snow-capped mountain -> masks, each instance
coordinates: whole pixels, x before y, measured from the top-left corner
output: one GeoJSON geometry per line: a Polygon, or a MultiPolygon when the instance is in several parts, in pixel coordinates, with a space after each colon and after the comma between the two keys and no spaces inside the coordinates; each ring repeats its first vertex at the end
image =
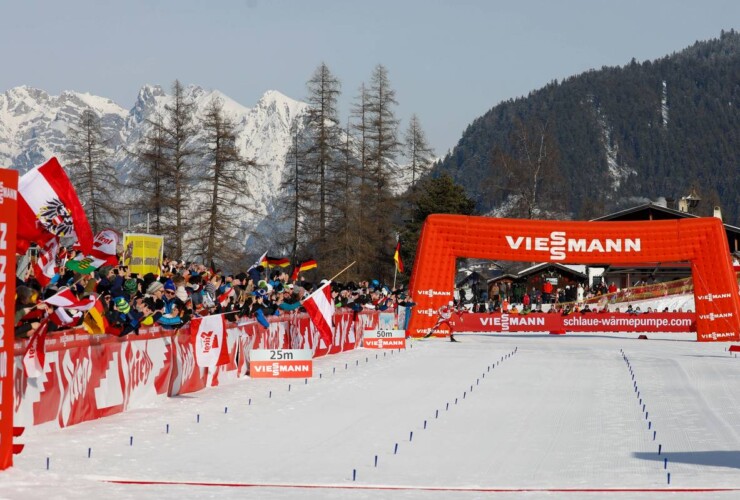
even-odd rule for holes
{"type": "MultiPolygon", "coordinates": [[[[125,151],[134,151],[137,143],[150,126],[148,121],[172,102],[172,96],[156,85],[146,85],[140,91],[132,108],[128,111],[109,99],[92,95],[67,91],[58,96],[51,96],[42,90],[24,86],[11,89],[0,95],[0,167],[15,168],[22,173],[56,155],[64,165],[64,153],[67,149],[66,132],[69,124],[76,123],[84,110],[90,109],[100,117],[104,136],[109,137],[114,151],[114,165],[121,179],[125,180],[133,167],[133,160],[125,151]]],[[[253,108],[245,107],[218,91],[189,85],[185,90],[186,98],[194,102],[196,124],[213,98],[222,100],[224,112],[237,124],[237,139],[244,157],[253,160],[263,168],[251,178],[249,183],[257,216],[246,215],[237,224],[249,232],[265,226],[265,220],[274,215],[276,198],[283,173],[284,161],[291,142],[291,126],[304,115],[307,105],[273,90],[267,91],[253,108]]]]}

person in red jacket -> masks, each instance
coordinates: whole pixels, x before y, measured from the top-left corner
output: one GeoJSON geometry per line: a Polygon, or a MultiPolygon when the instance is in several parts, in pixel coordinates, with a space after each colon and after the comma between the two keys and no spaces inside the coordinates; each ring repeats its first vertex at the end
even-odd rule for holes
{"type": "Polygon", "coordinates": [[[552,303],[552,298],[553,286],[551,282],[547,281],[546,280],[543,286],[543,302],[546,303],[552,303]]]}
{"type": "Polygon", "coordinates": [[[423,338],[429,338],[437,328],[443,324],[446,324],[450,332],[449,336],[451,342],[458,342],[454,337],[453,328],[450,322],[450,319],[454,310],[454,301],[450,301],[448,305],[443,305],[438,311],[438,319],[434,326],[432,326],[429,332],[423,338]]]}

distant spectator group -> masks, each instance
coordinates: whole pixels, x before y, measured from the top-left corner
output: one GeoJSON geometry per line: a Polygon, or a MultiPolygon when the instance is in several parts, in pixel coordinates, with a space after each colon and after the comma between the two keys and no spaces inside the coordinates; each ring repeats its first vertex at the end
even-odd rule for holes
{"type": "MultiPolygon", "coordinates": [[[[16,321],[15,336],[21,338],[30,336],[44,318],[48,319],[49,331],[74,327],[82,324],[84,315],[79,312],[49,305],[43,301],[55,295],[61,288],[68,287],[78,299],[92,297],[99,300],[105,321],[105,333],[118,335],[137,334],[141,326],[157,325],[165,329],[179,329],[192,318],[223,313],[228,321],[236,321],[242,318],[252,318],[267,328],[270,316],[306,311],[301,307],[301,301],[322,284],[299,280],[292,282],[286,272],[257,265],[235,275],[219,272],[197,263],[164,259],[159,277],[152,273],[141,276],[131,273],[126,266],[104,266],[89,274],[80,274],[68,271],[58,277],[54,284],[42,289],[29,270],[29,276],[17,280],[16,321]]],[[[377,280],[345,283],[332,282],[330,286],[336,307],[361,311],[365,309],[390,310],[410,304],[403,288],[393,289],[377,280]]]]}

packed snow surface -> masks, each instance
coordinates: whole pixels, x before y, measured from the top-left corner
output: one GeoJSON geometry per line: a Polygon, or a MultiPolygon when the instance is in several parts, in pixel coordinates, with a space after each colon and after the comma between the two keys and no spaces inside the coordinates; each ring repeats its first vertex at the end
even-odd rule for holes
{"type": "Polygon", "coordinates": [[[156,406],[59,430],[46,426],[28,428],[20,440],[27,445],[12,469],[0,473],[0,497],[13,499],[84,498],[162,499],[209,498],[452,499],[494,498],[739,498],[740,490],[740,359],[731,356],[726,343],[696,343],[693,334],[648,334],[650,340],[637,340],[635,334],[459,334],[460,344],[436,338],[411,342],[407,350],[390,352],[363,349],[314,360],[313,379],[241,380],[193,394],[157,402],[156,406]],[[726,491],[672,493],[685,488],[730,489],[726,491]]]}

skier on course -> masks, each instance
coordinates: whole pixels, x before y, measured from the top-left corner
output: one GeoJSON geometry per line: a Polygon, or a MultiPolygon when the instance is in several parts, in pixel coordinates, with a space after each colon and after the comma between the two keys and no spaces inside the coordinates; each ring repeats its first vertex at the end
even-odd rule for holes
{"type": "Polygon", "coordinates": [[[438,319],[434,326],[432,326],[429,332],[423,338],[429,338],[438,327],[444,324],[446,324],[450,332],[449,336],[451,342],[458,342],[454,337],[453,327],[450,322],[450,319],[454,310],[454,301],[450,301],[449,304],[444,305],[438,309],[438,319]]]}

